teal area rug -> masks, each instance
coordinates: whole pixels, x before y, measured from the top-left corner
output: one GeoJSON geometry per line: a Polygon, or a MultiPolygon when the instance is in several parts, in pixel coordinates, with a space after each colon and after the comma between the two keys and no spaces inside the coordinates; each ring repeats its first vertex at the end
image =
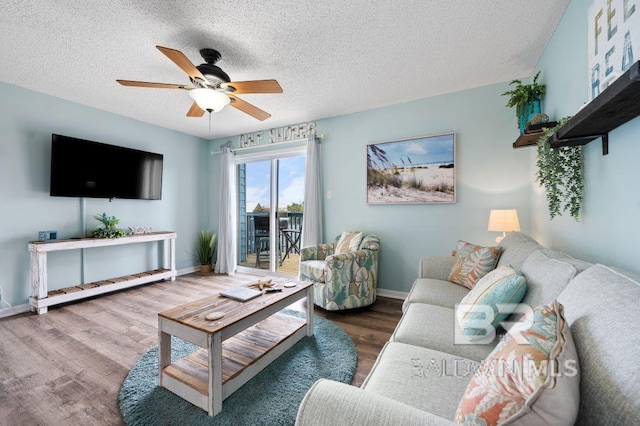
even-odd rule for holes
{"type": "MultiPolygon", "coordinates": [[[[305,337],[224,401],[222,412],[211,418],[207,413],[164,388],[158,387],[158,346],[154,347],[144,354],[131,370],[125,379],[119,393],[120,410],[127,425],[294,425],[299,405],[307,391],[317,379],[326,378],[350,384],[356,369],[357,353],[353,341],[341,328],[325,318],[314,316],[314,337],[305,337]]],[[[172,341],[172,362],[196,350],[197,346],[174,337],[172,341]]],[[[286,309],[287,314],[302,317],[302,313],[286,309]]]]}

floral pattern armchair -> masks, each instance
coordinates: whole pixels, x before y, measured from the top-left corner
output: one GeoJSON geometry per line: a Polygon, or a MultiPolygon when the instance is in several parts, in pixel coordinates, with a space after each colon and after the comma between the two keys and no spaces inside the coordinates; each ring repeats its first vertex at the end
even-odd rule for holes
{"type": "Polygon", "coordinates": [[[378,260],[379,240],[376,235],[364,233],[358,250],[334,255],[337,240],[333,243],[316,245],[302,248],[300,253],[301,257],[299,279],[305,281],[312,281],[314,285],[314,304],[322,308],[332,311],[357,308],[370,305],[375,302],[378,270],[378,260]]]}

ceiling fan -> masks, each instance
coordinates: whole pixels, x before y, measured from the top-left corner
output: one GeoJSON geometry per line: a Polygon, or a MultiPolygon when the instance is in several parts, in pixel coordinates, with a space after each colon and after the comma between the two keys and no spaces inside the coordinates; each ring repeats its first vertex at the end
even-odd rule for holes
{"type": "Polygon", "coordinates": [[[189,90],[189,95],[195,100],[187,113],[187,117],[202,117],[205,111],[210,113],[220,111],[224,106],[229,105],[261,121],[265,120],[272,115],[251,104],[239,98],[237,94],[249,94],[282,93],[282,88],[276,80],[259,80],[231,82],[229,76],[215,64],[221,57],[220,53],[213,49],[201,49],[200,54],[206,62],[196,67],[181,51],[161,46],[155,46],[188,75],[192,85],[147,82],[126,80],[115,80],[122,85],[140,87],[189,90]]]}

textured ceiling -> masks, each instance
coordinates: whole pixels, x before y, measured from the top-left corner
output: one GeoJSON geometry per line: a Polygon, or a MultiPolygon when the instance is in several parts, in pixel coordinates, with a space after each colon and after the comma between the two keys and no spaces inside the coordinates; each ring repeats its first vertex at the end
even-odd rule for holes
{"type": "Polygon", "coordinates": [[[341,115],[514,79],[530,75],[570,0],[493,0],[489,1],[443,0],[396,1],[392,0],[207,0],[118,0],[102,1],[80,0],[5,0],[0,3],[0,80],[5,82],[203,138],[211,139],[341,115]],[[185,117],[192,101],[186,91],[119,86],[115,79],[188,84],[188,76],[157,49],[156,44],[182,51],[196,66],[203,62],[198,50],[205,47],[219,50],[223,57],[217,64],[235,81],[276,78],[285,93],[243,95],[239,96],[273,115],[261,122],[231,107],[212,115],[210,131],[207,113],[202,119],[185,117]]]}

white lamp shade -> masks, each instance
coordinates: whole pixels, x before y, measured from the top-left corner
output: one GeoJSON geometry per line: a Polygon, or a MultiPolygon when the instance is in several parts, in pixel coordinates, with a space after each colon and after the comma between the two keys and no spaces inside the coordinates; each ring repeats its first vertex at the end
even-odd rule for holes
{"type": "Polygon", "coordinates": [[[230,103],[230,98],[225,94],[212,89],[204,88],[198,88],[190,90],[189,94],[201,109],[211,112],[217,112],[221,110],[230,103]]]}
{"type": "Polygon", "coordinates": [[[488,226],[488,231],[506,232],[515,231],[520,231],[520,226],[516,209],[512,209],[510,210],[491,210],[490,215],[488,226]]]}

